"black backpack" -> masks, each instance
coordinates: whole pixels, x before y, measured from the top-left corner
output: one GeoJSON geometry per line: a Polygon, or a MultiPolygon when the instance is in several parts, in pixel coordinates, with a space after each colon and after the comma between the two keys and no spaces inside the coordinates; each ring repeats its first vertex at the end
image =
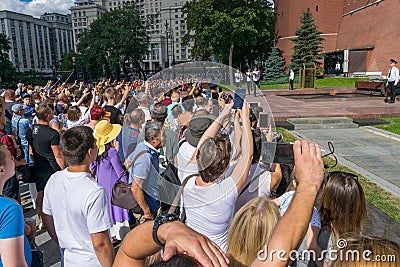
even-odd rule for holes
{"type": "MultiPolygon", "coordinates": [[[[178,171],[177,167],[166,158],[166,164],[164,172],[161,173],[158,182],[158,187],[159,195],[161,202],[162,211],[168,211],[171,206],[171,204],[174,200],[179,190],[179,186],[181,186],[181,182],[178,176],[178,171]]],[[[182,144],[187,141],[184,139],[180,141],[179,145],[179,149],[182,144]]],[[[175,210],[179,210],[179,206],[177,206],[175,210]]]]}

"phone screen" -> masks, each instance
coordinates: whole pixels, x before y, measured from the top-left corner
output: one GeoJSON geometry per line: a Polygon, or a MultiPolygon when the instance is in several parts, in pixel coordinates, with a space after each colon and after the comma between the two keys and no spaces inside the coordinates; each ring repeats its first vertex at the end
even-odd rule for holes
{"type": "Polygon", "coordinates": [[[259,115],[259,124],[260,128],[268,128],[269,120],[269,114],[264,112],[260,112],[259,115]]]}
{"type": "Polygon", "coordinates": [[[235,90],[234,101],[233,109],[242,109],[245,97],[246,91],[245,89],[238,88],[235,90]]]}
{"type": "Polygon", "coordinates": [[[267,142],[263,142],[262,149],[262,161],[268,163],[294,164],[294,159],[293,144],[281,143],[267,142]]]}

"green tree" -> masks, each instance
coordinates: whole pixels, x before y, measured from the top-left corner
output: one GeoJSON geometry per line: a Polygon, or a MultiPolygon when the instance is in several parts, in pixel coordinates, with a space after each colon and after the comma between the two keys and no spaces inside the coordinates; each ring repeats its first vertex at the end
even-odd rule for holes
{"type": "Polygon", "coordinates": [[[79,55],[72,51],[69,52],[63,55],[61,63],[60,70],[65,71],[72,71],[73,69],[73,58],[78,56],[79,55]]]}
{"type": "Polygon", "coordinates": [[[301,64],[304,63],[314,62],[317,66],[317,71],[320,72],[322,71],[321,64],[321,59],[325,58],[322,52],[322,43],[324,39],[321,37],[321,33],[318,29],[318,27],[315,23],[309,8],[302,14],[300,18],[301,26],[295,32],[297,38],[292,40],[295,44],[293,50],[293,54],[290,67],[296,72],[299,70],[301,64]]]}
{"type": "Polygon", "coordinates": [[[262,61],[266,59],[274,29],[274,16],[270,0],[200,0],[187,2],[183,7],[183,11],[187,16],[187,34],[185,35],[183,44],[188,45],[190,41],[194,41],[194,46],[192,50],[192,56],[196,58],[200,56],[206,60],[212,55],[220,62],[227,64],[232,67],[242,65],[252,65],[255,60],[262,61]]]}
{"type": "Polygon", "coordinates": [[[281,51],[276,47],[272,47],[272,49],[266,63],[267,63],[264,73],[263,78],[268,81],[272,80],[276,80],[284,77],[285,75],[285,61],[281,55],[281,51]]]}
{"type": "Polygon", "coordinates": [[[127,71],[127,66],[132,65],[138,68],[144,55],[148,53],[149,37],[149,25],[153,20],[153,16],[142,20],[140,10],[133,4],[129,4],[120,9],[107,12],[99,19],[93,22],[85,32],[79,37],[78,50],[80,54],[77,59],[77,64],[84,67],[95,77],[100,76],[104,70],[106,77],[110,77],[120,79],[121,67],[126,75],[127,71]]]}
{"type": "Polygon", "coordinates": [[[10,42],[6,35],[0,33],[0,74],[1,82],[8,83],[14,81],[14,80],[16,76],[16,70],[12,63],[9,59],[9,56],[8,51],[11,49],[10,42]]]}

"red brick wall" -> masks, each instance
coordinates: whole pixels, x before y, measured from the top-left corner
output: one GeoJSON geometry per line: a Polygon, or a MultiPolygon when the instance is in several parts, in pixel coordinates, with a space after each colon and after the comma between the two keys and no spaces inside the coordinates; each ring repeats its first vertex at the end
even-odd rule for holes
{"type": "Polygon", "coordinates": [[[308,7],[310,10],[320,31],[324,34],[323,37],[325,39],[324,44],[324,51],[334,51],[336,47],[337,38],[336,34],[338,33],[343,11],[344,0],[288,0],[275,0],[275,9],[277,13],[275,32],[275,36],[278,40],[277,45],[282,51],[287,64],[290,63],[292,52],[293,42],[288,38],[295,35],[295,29],[300,27],[300,16],[308,7]],[[316,11],[316,6],[318,6],[318,11],[316,11]]]}
{"type": "MultiPolygon", "coordinates": [[[[378,4],[365,8],[350,15],[344,16],[339,32],[337,44],[337,49],[348,49],[361,48],[373,45],[374,49],[368,53],[367,62],[367,71],[374,72],[383,72],[383,75],[387,75],[387,71],[389,67],[389,59],[394,58],[400,61],[400,28],[399,24],[400,0],[384,0],[378,4]]],[[[344,14],[369,3],[375,2],[375,0],[363,0],[358,1],[352,5],[346,4],[355,1],[351,0],[346,0],[346,2],[344,14]]]]}

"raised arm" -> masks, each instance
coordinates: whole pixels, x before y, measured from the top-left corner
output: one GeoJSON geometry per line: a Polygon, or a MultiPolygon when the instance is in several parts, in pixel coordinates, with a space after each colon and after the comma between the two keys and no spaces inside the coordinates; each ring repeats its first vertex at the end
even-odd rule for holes
{"type": "Polygon", "coordinates": [[[130,87],[127,83],[127,85],[125,85],[125,90],[120,102],[119,102],[121,106],[123,105],[125,101],[129,94],[131,86],[130,87]]]}
{"type": "Polygon", "coordinates": [[[239,157],[241,154],[241,145],[242,131],[239,120],[240,116],[240,111],[238,111],[235,113],[234,120],[234,144],[236,151],[236,158],[240,158],[239,157]]]}
{"type": "Polygon", "coordinates": [[[250,122],[249,111],[249,107],[246,101],[243,104],[241,115],[243,131],[241,141],[242,153],[231,175],[236,183],[237,190],[239,193],[242,189],[248,177],[253,155],[253,141],[250,122]]]}
{"type": "Polygon", "coordinates": [[[268,247],[267,255],[261,255],[255,260],[251,266],[286,266],[288,262],[289,252],[297,249],[307,230],[312,212],[316,196],[323,179],[323,162],[320,147],[305,141],[296,141],[294,144],[294,153],[296,169],[296,178],[298,182],[296,192],[292,201],[286,212],[277,225],[267,245],[268,247]],[[285,251],[279,255],[276,253],[271,256],[271,251],[281,251],[285,251]]]}
{"type": "MultiPolygon", "coordinates": [[[[192,230],[180,222],[163,223],[158,229],[157,236],[161,243],[165,244],[164,255],[163,260],[166,261],[173,257],[176,253],[184,253],[196,259],[202,266],[209,267],[215,266],[218,267],[227,267],[228,259],[221,249],[206,237],[192,230]]],[[[144,266],[146,257],[154,254],[162,249],[154,242],[152,235],[153,221],[149,221],[134,228],[125,238],[119,250],[114,262],[114,267],[131,266],[144,266]]]]}

